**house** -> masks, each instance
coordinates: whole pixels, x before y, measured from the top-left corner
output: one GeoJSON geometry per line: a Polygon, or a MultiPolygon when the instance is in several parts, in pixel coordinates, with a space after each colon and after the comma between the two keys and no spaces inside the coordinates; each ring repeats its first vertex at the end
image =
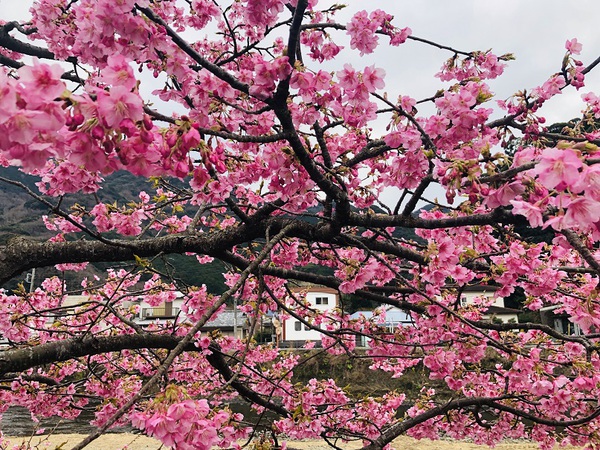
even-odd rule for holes
{"type": "Polygon", "coordinates": [[[460,302],[462,307],[466,307],[470,305],[476,304],[478,300],[488,300],[493,297],[493,302],[484,312],[482,319],[488,321],[500,321],[503,323],[518,323],[518,315],[521,311],[517,309],[509,308],[505,307],[504,298],[495,296],[495,292],[499,289],[495,286],[485,285],[474,285],[464,287],[461,293],[460,302]]]}
{"type": "Polygon", "coordinates": [[[561,334],[579,336],[585,334],[579,325],[572,322],[566,312],[557,313],[556,310],[560,308],[563,305],[551,305],[540,308],[540,318],[542,324],[550,326],[561,334]]]}
{"type": "Polygon", "coordinates": [[[90,301],[90,297],[87,295],[76,295],[71,294],[64,296],[61,305],[63,308],[67,308],[69,310],[73,310],[78,307],[82,306],[90,301]]]}
{"type": "Polygon", "coordinates": [[[214,319],[207,322],[200,330],[204,332],[219,331],[222,335],[236,337],[239,339],[244,339],[248,336],[249,328],[249,322],[246,315],[237,309],[227,309],[223,311],[214,319]]]}
{"type": "MultiPolygon", "coordinates": [[[[382,325],[389,331],[392,332],[399,326],[408,326],[413,324],[413,320],[409,313],[397,307],[388,305],[385,308],[385,321],[382,325]]],[[[349,319],[351,320],[360,318],[361,316],[370,319],[373,315],[373,311],[367,310],[361,310],[363,311],[358,311],[350,315],[349,319]]]]}
{"type": "MultiPolygon", "coordinates": [[[[413,320],[409,313],[397,307],[388,305],[385,308],[385,320],[380,326],[388,332],[393,333],[396,328],[400,326],[413,326],[413,320]]],[[[373,316],[373,311],[365,310],[361,311],[358,311],[350,315],[349,320],[356,320],[362,317],[369,319],[373,316]]],[[[368,347],[368,340],[367,336],[357,335],[356,338],[356,343],[357,347],[368,347]]]]}
{"type": "MultiPolygon", "coordinates": [[[[289,316],[281,320],[276,317],[276,328],[280,328],[281,334],[277,333],[277,339],[281,346],[286,347],[298,347],[302,346],[308,341],[321,342],[322,333],[318,329],[314,329],[293,316],[289,316]]],[[[308,285],[304,286],[293,287],[292,291],[304,300],[309,308],[321,311],[329,311],[339,307],[339,294],[337,290],[321,286],[308,285]]]]}
{"type": "MultiPolygon", "coordinates": [[[[188,321],[186,314],[182,311],[182,307],[185,300],[183,293],[177,292],[175,298],[171,301],[167,301],[157,306],[153,306],[144,301],[143,296],[134,302],[139,308],[138,315],[135,322],[145,327],[154,323],[173,323],[176,319],[179,323],[188,321]]],[[[246,338],[249,331],[249,322],[247,316],[236,307],[223,310],[214,318],[206,323],[199,331],[205,332],[220,331],[222,335],[236,337],[240,339],[246,338]]]]}
{"type": "Polygon", "coordinates": [[[144,296],[140,296],[137,300],[132,303],[136,304],[139,308],[138,313],[138,322],[161,320],[172,320],[180,315],[181,308],[184,301],[184,294],[180,292],[175,292],[175,298],[171,301],[166,301],[157,306],[153,306],[144,300],[144,296]]]}

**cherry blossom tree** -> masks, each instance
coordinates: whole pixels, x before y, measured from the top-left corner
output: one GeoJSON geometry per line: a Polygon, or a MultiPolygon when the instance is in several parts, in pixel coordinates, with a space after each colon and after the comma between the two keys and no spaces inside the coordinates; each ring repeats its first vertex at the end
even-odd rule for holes
{"type": "Polygon", "coordinates": [[[599,96],[585,90],[585,78],[599,61],[579,61],[580,42],[568,40],[565,55],[557,55],[557,69],[541,86],[516,86],[512,98],[496,100],[486,81],[500,76],[512,56],[454,48],[419,37],[385,11],[349,10],[311,0],[164,1],[150,0],[38,0],[27,23],[2,23],[0,38],[0,162],[40,177],[39,192],[27,191],[49,211],[43,222],[56,235],[47,241],[15,237],[0,248],[0,277],[4,283],[33,268],[57,265],[63,270],[78,270],[90,262],[131,262],[77,286],[67,286],[58,278],[45,279],[32,293],[24,289],[1,292],[0,331],[9,344],[0,354],[0,413],[12,405],[26,406],[36,418],[57,415],[73,419],[85,408],[94,408],[96,430],[75,448],[82,448],[114,425],[129,423],[175,449],[229,447],[252,436],[252,427],[226,405],[235,397],[246,399],[258,413],[274,413],[273,433],[292,438],[321,438],[337,448],[346,440],[360,440],[366,449],[383,449],[399,435],[436,439],[445,436],[493,445],[503,438],[529,438],[548,450],[556,442],[600,446],[600,305],[598,301],[600,221],[599,96]],[[200,331],[234,297],[253,322],[274,311],[323,332],[322,351],[370,360],[370,369],[399,379],[418,367],[430,381],[415,397],[392,391],[382,397],[354,397],[331,379],[313,379],[304,386],[293,383],[294,372],[312,353],[280,353],[276,347],[200,331]],[[437,76],[446,86],[421,99],[385,90],[385,71],[376,65],[349,64],[346,55],[358,57],[392,46],[400,54],[407,39],[448,53],[437,76]],[[465,305],[460,302],[463,289],[478,284],[495,285],[497,297],[522,292],[526,311],[551,306],[581,328],[582,335],[566,335],[542,323],[494,323],[482,318],[493,298],[465,305]],[[192,286],[154,265],[156,258],[172,254],[195,255],[199,269],[216,259],[227,264],[224,295],[210,295],[204,286],[192,286]],[[372,317],[352,320],[345,310],[318,311],[308,306],[302,293],[289,288],[292,281],[322,285],[379,304],[372,317]],[[118,169],[155,180],[156,192],[140,192],[137,200],[124,205],[101,201],[104,178],[118,169]],[[544,106],[565,90],[580,90],[582,116],[558,133],[545,128],[544,106]],[[136,323],[132,298],[160,306],[178,291],[184,294],[183,320],[146,327],[136,323]],[[382,326],[389,304],[410,313],[413,324],[389,330],[382,326]],[[63,305],[66,293],[81,293],[88,299],[75,307],[63,305]],[[393,187],[399,194],[394,205],[379,201],[393,187]],[[74,192],[90,196],[87,204],[68,202],[74,192]],[[369,338],[368,349],[356,349],[357,336],[369,338]],[[530,237],[543,232],[549,237],[540,243],[530,237]]]}

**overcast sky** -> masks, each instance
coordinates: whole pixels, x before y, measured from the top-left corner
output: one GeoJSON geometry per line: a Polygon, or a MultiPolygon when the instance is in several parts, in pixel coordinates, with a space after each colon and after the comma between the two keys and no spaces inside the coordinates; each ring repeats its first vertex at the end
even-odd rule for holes
{"type": "MultiPolygon", "coordinates": [[[[580,0],[576,2],[549,0],[421,0],[414,1],[396,0],[346,0],[347,10],[343,17],[362,9],[384,9],[395,16],[395,25],[399,27],[410,26],[414,35],[465,51],[493,49],[496,54],[513,53],[517,60],[510,62],[502,78],[488,82],[497,99],[505,99],[518,90],[527,89],[540,85],[552,74],[559,70],[565,51],[565,41],[576,37],[583,45],[581,58],[585,65],[600,56],[600,34],[597,29],[600,18],[600,0],[580,0]]],[[[417,99],[429,97],[445,85],[433,77],[451,53],[416,42],[409,41],[400,47],[387,48],[385,38],[380,38],[381,45],[374,54],[360,58],[358,52],[346,48],[334,66],[324,66],[331,70],[339,70],[343,62],[349,62],[359,69],[372,64],[385,69],[387,73],[385,89],[393,99],[398,95],[409,95],[417,99]]],[[[579,115],[582,108],[581,94],[588,91],[600,92],[600,66],[586,77],[586,86],[579,93],[570,87],[546,105],[542,112],[550,123],[567,120],[579,115]]],[[[0,0],[0,18],[6,21],[27,19],[32,0],[0,0]]],[[[320,0],[318,6],[323,7],[340,1],[320,0]]],[[[153,89],[145,85],[148,79],[144,78],[141,89],[147,92],[153,89]]],[[[339,31],[340,41],[345,41],[344,33],[339,31]]]]}
{"type": "MultiPolygon", "coordinates": [[[[399,0],[346,0],[348,13],[363,9],[370,10],[380,8],[394,14],[396,26],[410,26],[415,36],[436,41],[464,51],[493,49],[496,54],[513,52],[517,59],[511,63],[501,79],[489,83],[500,100],[523,88],[530,88],[540,84],[551,74],[559,70],[564,51],[565,40],[575,37],[584,45],[581,57],[586,64],[600,55],[600,34],[597,29],[600,18],[600,3],[596,0],[581,0],[574,2],[551,0],[428,0],[409,1],[399,0]]],[[[450,56],[447,52],[410,41],[398,48],[378,48],[376,52],[361,59],[358,53],[347,48],[343,56],[343,62],[351,62],[358,67],[373,64],[385,68],[387,73],[386,90],[392,95],[410,95],[418,99],[432,95],[442,84],[432,77],[439,69],[446,58],[450,56]]],[[[554,100],[546,112],[550,123],[577,115],[581,108],[579,101],[581,94],[569,89],[561,98],[554,100]]],[[[6,21],[27,19],[32,0],[0,0],[0,17],[6,21]]],[[[600,91],[600,67],[588,76],[586,87],[582,91],[600,91]]],[[[319,7],[335,2],[328,0],[320,0],[319,7]]]]}
{"type": "MultiPolygon", "coordinates": [[[[575,37],[583,44],[582,59],[585,65],[600,56],[600,34],[597,29],[600,18],[600,2],[591,0],[574,2],[547,0],[456,0],[452,1],[438,0],[402,1],[381,0],[351,1],[347,4],[367,8],[379,8],[393,12],[398,27],[410,26],[415,36],[436,41],[464,51],[493,49],[496,54],[513,53],[517,60],[510,62],[502,78],[488,82],[499,99],[504,99],[519,90],[536,86],[542,83],[552,74],[559,70],[565,51],[564,42],[575,37]]],[[[372,57],[372,62],[381,65],[384,61],[388,76],[386,89],[391,93],[397,91],[403,94],[408,94],[418,99],[431,95],[441,84],[433,77],[449,54],[410,40],[400,48],[390,49],[389,58],[372,57]]],[[[581,109],[580,99],[581,93],[569,88],[567,93],[552,102],[547,112],[549,123],[578,115],[581,109]]],[[[583,92],[591,90],[600,91],[600,68],[590,74],[583,92]]]]}

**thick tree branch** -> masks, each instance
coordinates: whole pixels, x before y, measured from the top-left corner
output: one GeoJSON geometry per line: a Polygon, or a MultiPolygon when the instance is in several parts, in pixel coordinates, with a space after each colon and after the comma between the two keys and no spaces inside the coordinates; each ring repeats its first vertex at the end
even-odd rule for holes
{"type": "Polygon", "coordinates": [[[592,253],[584,244],[579,237],[573,230],[563,229],[561,232],[566,238],[570,245],[574,248],[596,273],[596,275],[600,276],[600,262],[598,262],[592,253]]]}
{"type": "Polygon", "coordinates": [[[220,352],[220,348],[214,344],[210,348],[211,352],[207,357],[208,361],[223,377],[242,397],[251,402],[257,404],[277,413],[283,417],[290,417],[291,415],[289,411],[283,407],[265,399],[255,392],[250,389],[243,383],[239,381],[225,360],[220,352]]]}
{"type": "Polygon", "coordinates": [[[488,213],[466,216],[452,217],[440,219],[423,219],[413,216],[378,214],[367,214],[351,213],[349,219],[349,224],[371,228],[398,227],[430,229],[448,228],[457,227],[479,225],[491,225],[500,223],[509,224],[525,224],[526,222],[523,217],[516,216],[504,209],[498,208],[488,213]]]}
{"type": "MultiPolygon", "coordinates": [[[[15,60],[4,55],[0,54],[0,66],[10,67],[14,69],[18,69],[24,66],[24,63],[15,60]]],[[[62,74],[61,78],[65,80],[74,82],[80,84],[84,81],[76,75],[73,71],[69,71],[62,74]]],[[[53,54],[51,59],[55,59],[53,54]]],[[[13,38],[9,36],[12,40],[13,38]]],[[[2,46],[0,43],[0,47],[2,46]]]]}
{"type": "MultiPolygon", "coordinates": [[[[20,237],[13,238],[4,246],[0,246],[0,284],[5,283],[13,277],[35,267],[42,267],[64,263],[132,261],[137,257],[151,257],[160,254],[182,254],[188,252],[206,255],[217,256],[237,245],[249,242],[262,236],[268,228],[275,233],[288,225],[294,224],[288,235],[313,242],[344,245],[349,244],[335,228],[322,223],[312,224],[300,219],[281,217],[265,218],[261,217],[251,217],[247,224],[194,235],[172,235],[148,239],[132,240],[113,240],[108,243],[90,240],[83,240],[63,242],[38,242],[20,237]]],[[[348,224],[367,228],[406,227],[432,229],[461,226],[486,225],[498,223],[517,224],[524,223],[525,219],[514,215],[504,209],[496,209],[490,213],[469,216],[431,220],[418,218],[411,216],[389,216],[381,214],[366,214],[350,213],[348,224]]],[[[370,248],[391,252],[399,257],[419,263],[425,262],[422,256],[415,252],[403,247],[367,240],[363,240],[370,248]]]]}
{"type": "MultiPolygon", "coordinates": [[[[78,358],[126,350],[160,349],[169,350],[174,350],[183,338],[177,336],[146,333],[140,334],[109,336],[97,336],[87,335],[81,339],[71,339],[51,342],[32,347],[0,352],[0,378],[9,377],[13,378],[18,376],[29,369],[53,363],[62,362],[78,358]]],[[[249,401],[269,409],[285,417],[289,416],[289,412],[284,408],[265,399],[242,383],[232,379],[233,373],[224,358],[220,348],[217,344],[213,343],[209,346],[210,353],[206,356],[207,360],[240,395],[249,401]]],[[[55,386],[57,382],[47,377],[37,376],[25,376],[24,379],[41,382],[55,386]]],[[[191,342],[184,346],[184,352],[197,352],[201,349],[191,342]]]]}
{"type": "MultiPolygon", "coordinates": [[[[0,28],[0,47],[19,53],[44,59],[56,60],[55,56],[52,52],[45,48],[33,45],[34,44],[25,43],[15,38],[8,33],[13,27],[10,22],[1,27],[0,28]]],[[[73,63],[77,62],[75,58],[68,58],[67,61],[73,63]]]]}
{"type": "MultiPolygon", "coordinates": [[[[32,368],[58,362],[66,361],[82,357],[126,350],[155,349],[173,350],[181,340],[179,336],[152,334],[142,334],[120,335],[104,337],[97,337],[90,335],[86,335],[80,339],[76,338],[51,342],[35,346],[0,352],[0,375],[5,375],[12,372],[22,372],[32,368]]],[[[190,343],[184,351],[198,351],[198,347],[190,343]]]]}
{"type": "Polygon", "coordinates": [[[262,237],[267,228],[274,234],[293,222],[296,234],[312,234],[315,227],[307,223],[283,218],[265,220],[259,224],[253,221],[246,225],[194,235],[172,235],[161,237],[137,240],[114,240],[108,243],[91,240],[83,240],[63,242],[38,242],[20,237],[13,238],[4,246],[0,246],[0,283],[4,283],[20,273],[35,267],[43,267],[63,263],[132,261],[137,257],[151,257],[162,253],[167,254],[192,252],[197,254],[214,255],[238,245],[262,237]]]}

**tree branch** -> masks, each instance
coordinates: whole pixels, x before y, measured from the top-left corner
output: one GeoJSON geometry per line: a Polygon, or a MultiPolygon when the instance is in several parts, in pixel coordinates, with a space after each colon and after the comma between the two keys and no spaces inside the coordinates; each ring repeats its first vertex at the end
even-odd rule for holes
{"type": "Polygon", "coordinates": [[[143,7],[136,5],[136,9],[140,11],[153,22],[163,28],[167,34],[178,47],[203,68],[207,70],[220,79],[224,81],[238,91],[249,94],[249,86],[241,82],[227,71],[217,65],[210,62],[192,48],[188,43],[157,15],[149,8],[143,7]]]}

